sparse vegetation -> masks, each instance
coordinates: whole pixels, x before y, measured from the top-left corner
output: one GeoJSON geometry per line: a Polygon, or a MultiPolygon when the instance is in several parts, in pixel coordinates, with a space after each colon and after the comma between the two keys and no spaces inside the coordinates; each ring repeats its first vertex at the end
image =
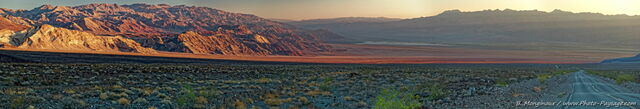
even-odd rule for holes
{"type": "Polygon", "coordinates": [[[332,87],[333,87],[332,84],[334,82],[334,78],[330,77],[328,77],[324,79],[320,84],[319,88],[323,91],[331,91],[332,87]]]}
{"type": "Polygon", "coordinates": [[[508,86],[508,83],[503,79],[499,79],[497,80],[496,80],[495,84],[497,85],[495,86],[504,87],[508,86]]]}
{"type": "Polygon", "coordinates": [[[616,83],[619,84],[626,82],[632,82],[636,81],[636,79],[634,75],[628,74],[619,74],[615,79],[616,83]]]}
{"type": "Polygon", "coordinates": [[[573,72],[577,72],[573,70],[555,70],[549,73],[545,73],[539,74],[538,73],[537,78],[539,81],[544,83],[546,80],[554,76],[565,75],[573,72]]]}
{"type": "Polygon", "coordinates": [[[135,99],[133,103],[136,104],[144,104],[142,105],[147,104],[148,104],[148,101],[144,98],[139,98],[135,99]]]}
{"type": "Polygon", "coordinates": [[[537,86],[532,88],[534,92],[537,92],[538,93],[542,91],[544,89],[541,87],[537,86]]]}
{"type": "Polygon", "coordinates": [[[637,77],[640,75],[640,74],[636,73],[627,73],[615,71],[606,71],[588,70],[587,73],[600,76],[607,78],[613,79],[617,84],[621,84],[627,82],[636,82],[640,81],[637,77]]]}
{"type": "Polygon", "coordinates": [[[247,107],[245,103],[239,100],[235,100],[234,105],[235,109],[246,109],[246,107],[247,107]]]}
{"type": "Polygon", "coordinates": [[[193,86],[187,85],[183,85],[182,89],[178,97],[177,98],[176,102],[177,102],[179,106],[183,107],[187,107],[191,106],[195,103],[196,97],[195,93],[194,95],[194,91],[192,87],[193,86]]]}
{"type": "Polygon", "coordinates": [[[543,74],[539,74],[537,75],[537,79],[541,82],[545,82],[545,81],[553,76],[551,73],[545,73],[543,74]]]}
{"type": "Polygon", "coordinates": [[[117,100],[118,103],[122,105],[129,105],[130,103],[130,101],[126,98],[121,98],[117,100]]]}
{"type": "Polygon", "coordinates": [[[403,101],[400,107],[412,108],[426,106],[442,105],[435,103],[446,100],[456,99],[458,93],[466,93],[471,88],[498,86],[517,81],[537,78],[535,72],[553,72],[552,68],[541,65],[524,65],[520,66],[508,65],[397,65],[336,65],[292,64],[282,65],[250,64],[246,65],[242,64],[164,64],[160,65],[150,64],[0,64],[0,80],[30,81],[29,85],[24,86],[19,83],[7,83],[0,81],[7,88],[1,88],[2,92],[0,105],[7,106],[15,105],[19,108],[27,108],[30,104],[37,108],[43,105],[62,108],[86,108],[90,106],[98,108],[236,108],[266,108],[273,107],[284,108],[375,108],[393,107],[398,101],[403,101]],[[25,97],[39,95],[45,98],[39,102],[32,102],[27,99],[12,99],[18,97],[25,97]],[[391,87],[411,87],[416,87],[391,90],[383,94],[381,89],[391,87]],[[394,98],[385,95],[390,94],[399,95],[394,98]]]}
{"type": "Polygon", "coordinates": [[[298,98],[299,102],[301,102],[303,104],[308,104],[309,102],[309,100],[305,97],[300,97],[298,98]]]}
{"type": "Polygon", "coordinates": [[[21,97],[16,97],[12,99],[11,98],[10,107],[15,109],[18,108],[22,107],[22,106],[26,105],[26,101],[25,98],[21,97]]]}
{"type": "Polygon", "coordinates": [[[374,108],[375,109],[416,109],[421,108],[422,104],[419,100],[419,96],[415,95],[416,94],[409,91],[405,91],[389,89],[386,89],[381,92],[381,94],[376,97],[376,102],[374,108]]]}
{"type": "Polygon", "coordinates": [[[431,100],[436,100],[441,99],[447,97],[449,93],[442,85],[438,84],[433,84],[428,87],[428,93],[429,91],[431,95],[429,95],[428,99],[431,100]]]}
{"type": "Polygon", "coordinates": [[[99,98],[103,100],[107,100],[109,98],[109,94],[107,93],[101,93],[99,96],[99,98]]]}

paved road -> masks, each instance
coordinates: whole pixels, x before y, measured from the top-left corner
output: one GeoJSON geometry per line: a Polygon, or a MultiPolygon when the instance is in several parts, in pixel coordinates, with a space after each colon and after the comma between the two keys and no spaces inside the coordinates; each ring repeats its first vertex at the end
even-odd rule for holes
{"type": "Polygon", "coordinates": [[[603,108],[636,109],[640,109],[640,106],[637,104],[632,106],[626,105],[621,106],[617,107],[613,106],[607,107],[600,103],[605,102],[613,103],[630,102],[640,102],[640,94],[634,93],[628,89],[622,87],[610,82],[605,81],[601,78],[592,76],[587,74],[583,71],[572,73],[570,78],[570,82],[572,82],[572,93],[568,95],[568,97],[565,103],[578,103],[582,102],[583,105],[577,106],[572,106],[562,105],[562,108],[567,109],[598,109],[603,108]],[[583,104],[590,105],[592,106],[586,106],[583,104]]]}

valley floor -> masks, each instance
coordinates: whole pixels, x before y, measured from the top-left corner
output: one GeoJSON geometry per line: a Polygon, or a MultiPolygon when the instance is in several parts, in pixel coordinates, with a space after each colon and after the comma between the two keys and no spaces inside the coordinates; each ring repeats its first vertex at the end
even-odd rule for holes
{"type": "MultiPolygon", "coordinates": [[[[596,63],[602,60],[615,57],[624,57],[628,54],[622,53],[591,53],[562,51],[529,51],[507,50],[494,50],[442,47],[416,46],[367,45],[347,44],[331,44],[336,50],[332,52],[326,52],[316,56],[233,56],[211,55],[203,55],[184,53],[165,52],[149,54],[118,52],[84,51],[62,50],[29,49],[7,48],[0,48],[0,54],[8,55],[16,57],[50,62],[57,59],[47,59],[50,58],[67,58],[72,60],[93,61],[97,57],[116,57],[120,58],[137,57],[164,58],[177,58],[191,60],[210,60],[214,61],[218,60],[239,61],[276,62],[311,63],[344,63],[367,64],[410,64],[433,63],[562,63],[566,64],[571,63],[596,63]]],[[[203,63],[201,62],[193,62],[181,61],[181,63],[203,63]]],[[[68,60],[58,60],[62,62],[68,60]]]]}
{"type": "MultiPolygon", "coordinates": [[[[423,108],[516,108],[518,101],[526,100],[539,101],[550,101],[565,100],[574,93],[570,87],[587,83],[576,83],[571,78],[577,77],[587,79],[586,75],[570,75],[575,69],[592,68],[608,68],[590,64],[323,64],[219,60],[138,56],[117,56],[100,54],[40,53],[28,54],[23,51],[4,52],[32,57],[17,63],[0,63],[0,107],[5,108],[179,108],[288,108],[339,109],[371,108],[389,103],[402,103],[423,108]]],[[[623,87],[634,90],[625,93],[637,93],[638,85],[634,83],[624,83],[623,87]]],[[[606,72],[620,72],[637,77],[637,70],[618,71],[610,69],[606,72]]],[[[610,84],[611,80],[604,79],[597,83],[588,83],[592,85],[610,84]]],[[[0,55],[2,59],[16,59],[11,55],[0,55]]],[[[597,74],[614,74],[612,73],[593,73],[597,74]]],[[[597,77],[588,77],[592,80],[597,77]]]]}

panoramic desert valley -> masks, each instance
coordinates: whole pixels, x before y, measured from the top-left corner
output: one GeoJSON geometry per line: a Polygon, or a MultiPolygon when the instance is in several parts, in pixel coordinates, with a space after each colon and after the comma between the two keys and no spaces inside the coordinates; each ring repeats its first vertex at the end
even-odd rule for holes
{"type": "MultiPolygon", "coordinates": [[[[496,9],[491,4],[479,9],[455,8],[466,5],[444,2],[439,4],[450,7],[442,9],[419,5],[423,2],[409,0],[387,1],[372,1],[375,5],[354,1],[254,1],[205,1],[183,0],[149,1],[134,0],[130,1],[45,1],[41,0],[27,1],[10,0],[8,5],[0,5],[0,109],[169,109],[266,109],[451,109],[466,108],[481,109],[544,108],[580,109],[603,108],[639,108],[636,102],[640,101],[640,30],[640,16],[629,14],[607,14],[595,12],[566,11],[570,6],[551,7],[562,9],[496,9]],[[370,9],[375,6],[406,7],[434,11],[429,14],[398,18],[384,17],[369,17],[386,15],[364,15],[371,12],[393,15],[394,12],[370,9]],[[301,14],[294,9],[270,6],[291,6],[308,12],[301,14]],[[329,8],[316,9],[316,5],[329,8]],[[348,6],[336,4],[359,4],[348,6]]],[[[524,5],[518,2],[507,7],[524,5]]]]}

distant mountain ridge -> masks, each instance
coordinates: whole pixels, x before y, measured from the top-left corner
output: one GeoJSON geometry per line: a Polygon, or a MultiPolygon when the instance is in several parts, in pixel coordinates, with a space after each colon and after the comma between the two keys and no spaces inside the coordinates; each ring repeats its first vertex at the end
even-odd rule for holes
{"type": "Polygon", "coordinates": [[[386,41],[416,43],[428,43],[454,45],[480,48],[518,50],[570,50],[585,51],[598,50],[602,52],[614,52],[635,53],[640,52],[637,48],[639,46],[640,34],[640,16],[616,15],[605,15],[597,13],[576,13],[559,10],[548,12],[532,10],[514,10],[507,9],[503,10],[491,10],[464,12],[457,10],[444,11],[443,13],[434,16],[384,22],[354,23],[321,24],[313,25],[301,25],[293,23],[295,25],[310,29],[326,29],[344,36],[361,42],[370,41],[386,41]]]}
{"type": "Polygon", "coordinates": [[[304,25],[319,24],[323,24],[342,23],[365,23],[380,22],[384,22],[399,21],[404,19],[395,18],[379,17],[338,17],[340,18],[336,18],[318,19],[311,19],[307,20],[295,21],[286,22],[286,23],[290,23],[298,25],[304,25]]]}
{"type": "Polygon", "coordinates": [[[322,28],[325,26],[336,25],[350,24],[373,23],[375,23],[397,21],[404,20],[402,19],[397,18],[375,17],[342,17],[338,18],[316,19],[302,20],[298,21],[292,20],[278,20],[278,21],[305,28],[313,30],[317,34],[323,34],[322,37],[317,37],[321,40],[325,42],[332,43],[355,43],[359,41],[357,41],[350,38],[345,37],[341,34],[338,34],[331,31],[326,28],[322,28]]]}
{"type": "MultiPolygon", "coordinates": [[[[329,50],[329,47],[322,45],[317,36],[310,31],[297,28],[293,26],[265,19],[252,15],[227,12],[210,8],[179,5],[173,6],[162,4],[155,5],[139,4],[124,5],[110,4],[90,4],[70,7],[66,6],[59,6],[45,5],[29,10],[16,10],[0,8],[0,15],[16,19],[8,23],[0,24],[0,29],[6,29],[17,31],[30,27],[45,25],[107,36],[121,36],[134,40],[145,48],[152,48],[159,51],[182,52],[208,54],[237,55],[312,55],[316,52],[329,50]],[[183,33],[198,34],[205,37],[180,37],[183,33]],[[225,36],[226,40],[210,40],[214,36],[219,37],[225,36]],[[208,48],[208,50],[195,50],[198,48],[208,48]],[[259,41],[269,40],[270,43],[263,43],[259,41]],[[203,42],[196,46],[195,42],[203,42]],[[16,26],[12,24],[19,24],[23,26],[16,26]],[[260,36],[258,41],[255,36],[260,36]],[[190,43],[189,47],[185,46],[190,43]]],[[[8,21],[0,19],[0,23],[8,21]]]]}
{"type": "Polygon", "coordinates": [[[633,57],[618,58],[614,59],[603,60],[601,63],[640,63],[640,54],[637,55],[633,57]]]}

